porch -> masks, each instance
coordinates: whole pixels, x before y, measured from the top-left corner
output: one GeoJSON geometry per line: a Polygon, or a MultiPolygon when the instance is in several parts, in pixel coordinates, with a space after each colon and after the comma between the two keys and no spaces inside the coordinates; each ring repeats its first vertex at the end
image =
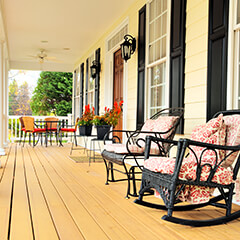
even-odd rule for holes
{"type": "MultiPolygon", "coordinates": [[[[126,182],[121,182],[105,186],[105,171],[103,162],[92,163],[89,168],[88,163],[77,163],[69,158],[70,144],[62,148],[56,146],[44,147],[38,146],[34,148],[26,144],[24,148],[16,144],[11,144],[7,150],[6,156],[1,157],[2,167],[0,171],[0,216],[0,239],[115,239],[220,239],[238,239],[240,235],[240,220],[233,221],[225,225],[192,229],[191,227],[175,225],[161,220],[162,213],[157,210],[142,207],[133,203],[134,198],[124,199],[126,188],[126,182]]],[[[220,215],[220,212],[207,207],[200,217],[204,218],[208,215],[220,215]]],[[[179,213],[182,217],[190,218],[200,214],[197,210],[186,213],[179,213]]],[[[152,201],[160,201],[153,197],[152,201]]],[[[78,156],[81,153],[73,153],[78,156]]],[[[239,209],[240,206],[233,206],[239,209]]]]}

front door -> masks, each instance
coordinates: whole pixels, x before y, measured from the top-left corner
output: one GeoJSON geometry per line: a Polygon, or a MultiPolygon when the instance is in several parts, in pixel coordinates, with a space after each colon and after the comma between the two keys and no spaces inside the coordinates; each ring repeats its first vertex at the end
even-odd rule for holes
{"type": "MultiPolygon", "coordinates": [[[[123,100],[123,60],[121,56],[121,49],[120,49],[114,53],[114,72],[113,91],[113,102],[117,101],[118,103],[123,100]]],[[[119,120],[118,125],[113,129],[118,130],[122,130],[122,115],[121,118],[119,120]]],[[[122,142],[122,134],[120,133],[116,134],[113,134],[117,136],[121,139],[122,142]]]]}

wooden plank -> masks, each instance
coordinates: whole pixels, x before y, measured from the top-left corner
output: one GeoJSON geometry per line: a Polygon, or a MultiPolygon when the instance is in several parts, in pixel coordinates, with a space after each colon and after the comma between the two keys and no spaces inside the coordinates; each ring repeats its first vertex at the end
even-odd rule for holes
{"type": "Polygon", "coordinates": [[[47,163],[47,159],[45,159],[41,152],[38,152],[37,156],[40,158],[38,159],[41,163],[49,178],[51,178],[51,181],[54,185],[61,197],[64,202],[65,206],[67,207],[69,212],[81,231],[85,239],[108,239],[108,238],[104,231],[99,227],[98,223],[94,220],[86,209],[84,205],[79,200],[74,191],[67,186],[66,182],[72,185],[71,179],[63,179],[57,174],[55,170],[52,166],[47,163]],[[94,229],[94,231],[91,230],[94,229]]]}
{"type": "Polygon", "coordinates": [[[22,147],[17,147],[17,157],[14,180],[13,196],[12,203],[12,211],[10,231],[10,239],[15,239],[13,240],[20,239],[34,239],[34,234],[32,230],[31,216],[31,212],[29,210],[28,194],[27,192],[25,178],[23,159],[21,148],[22,147]]]}
{"type": "Polygon", "coordinates": [[[163,226],[160,231],[159,227],[159,223],[154,219],[147,217],[142,211],[138,211],[128,212],[132,205],[134,210],[137,208],[132,204],[132,202],[126,201],[123,197],[118,194],[113,198],[111,188],[104,186],[103,182],[99,181],[97,176],[94,177],[89,174],[89,171],[81,171],[81,166],[84,164],[75,164],[63,156],[62,152],[59,153],[51,151],[52,152],[48,152],[51,164],[55,160],[54,167],[60,171],[58,165],[62,165],[59,167],[68,174],[72,175],[75,181],[79,183],[81,191],[85,190],[87,192],[91,193],[99,203],[100,205],[104,206],[107,211],[117,220],[119,224],[129,231],[133,237],[140,240],[143,235],[145,238],[156,239],[163,238],[167,235],[172,239],[181,239],[178,234],[170,231],[163,226]]]}
{"type": "MultiPolygon", "coordinates": [[[[31,151],[29,151],[30,155],[33,160],[33,165],[36,170],[37,168],[37,170],[36,174],[39,180],[39,183],[44,193],[45,198],[49,207],[49,211],[50,211],[60,239],[67,239],[65,240],[74,239],[80,239],[78,240],[84,239],[79,229],[69,213],[69,212],[56,189],[49,178],[44,169],[38,160],[38,157],[37,157],[35,152],[31,151]]],[[[46,149],[50,149],[50,146],[49,148],[46,149]]]]}
{"type": "Polygon", "coordinates": [[[0,193],[0,239],[7,239],[8,236],[9,224],[10,207],[11,203],[11,193],[12,187],[13,173],[15,157],[15,149],[14,145],[10,145],[7,156],[1,158],[2,164],[1,172],[0,193]]]}
{"type": "MultiPolygon", "coordinates": [[[[96,225],[97,222],[98,224],[108,236],[111,239],[132,239],[131,234],[127,232],[118,224],[117,224],[116,220],[109,215],[109,212],[105,211],[103,207],[96,202],[95,197],[88,194],[88,192],[81,188],[72,178],[65,174],[57,171],[58,175],[59,173],[61,177],[63,177],[64,181],[69,188],[71,188],[78,200],[79,200],[86,210],[83,211],[87,211],[89,216],[94,219],[96,225]]],[[[52,162],[52,161],[51,157],[47,157],[47,158],[39,152],[38,151],[38,156],[41,156],[41,160],[46,167],[47,169],[47,165],[43,160],[47,161],[52,162]]],[[[81,223],[75,218],[79,225],[81,223]]],[[[84,233],[86,229],[82,228],[82,230],[84,233]]],[[[70,205],[71,203],[70,202],[66,203],[66,204],[70,205]]],[[[56,167],[54,164],[54,169],[56,169],[56,167]]],[[[82,215],[82,211],[81,211],[80,215],[82,215]]],[[[73,215],[75,214],[71,211],[73,215]]],[[[59,186],[60,190],[61,186],[59,186]]],[[[53,174],[50,175],[53,176],[53,174]]],[[[89,218],[88,216],[87,219],[89,218]]]]}
{"type": "Polygon", "coordinates": [[[49,211],[49,206],[48,206],[43,193],[37,177],[35,173],[36,173],[37,169],[33,168],[32,161],[36,160],[31,158],[29,154],[29,148],[25,147],[27,148],[24,148],[24,163],[26,172],[28,192],[29,192],[30,206],[32,215],[33,227],[36,240],[37,239],[50,239],[52,240],[59,239],[59,237],[53,222],[52,219],[51,213],[49,211]]]}

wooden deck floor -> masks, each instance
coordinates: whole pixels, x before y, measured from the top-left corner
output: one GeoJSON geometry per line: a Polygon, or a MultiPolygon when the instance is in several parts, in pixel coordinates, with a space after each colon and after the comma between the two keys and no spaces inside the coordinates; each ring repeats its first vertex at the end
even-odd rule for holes
{"type": "MultiPolygon", "coordinates": [[[[165,212],[139,206],[133,203],[134,198],[124,199],[126,188],[126,182],[120,182],[105,186],[105,171],[103,163],[94,163],[89,167],[87,163],[76,163],[69,158],[69,146],[60,147],[54,146],[46,148],[39,146],[32,148],[26,144],[24,148],[20,147],[16,144],[12,144],[8,150],[8,155],[1,158],[2,166],[0,170],[0,240],[11,239],[15,240],[40,239],[46,240],[53,239],[64,239],[68,240],[89,239],[158,239],[190,239],[240,239],[240,221],[236,220],[224,225],[211,227],[195,228],[177,225],[163,221],[161,217],[165,212]]],[[[204,218],[210,215],[218,216],[221,212],[209,207],[204,210],[178,214],[186,218],[197,216],[204,218]]],[[[74,155],[79,154],[75,150],[74,155]]],[[[238,205],[233,207],[240,208],[238,205]]]]}

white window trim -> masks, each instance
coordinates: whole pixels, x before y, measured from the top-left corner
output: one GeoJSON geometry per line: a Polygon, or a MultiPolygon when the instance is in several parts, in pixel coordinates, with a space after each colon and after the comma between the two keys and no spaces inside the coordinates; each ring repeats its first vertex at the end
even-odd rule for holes
{"type": "Polygon", "coordinates": [[[145,110],[145,120],[150,117],[150,106],[151,96],[150,92],[151,90],[149,86],[150,86],[150,82],[151,76],[150,68],[151,68],[157,65],[166,61],[166,79],[165,88],[166,86],[165,99],[166,107],[170,106],[169,105],[169,85],[170,87],[169,80],[169,76],[170,56],[170,32],[171,12],[171,1],[167,1],[167,31],[166,44],[167,42],[166,49],[166,57],[149,64],[149,52],[148,48],[149,44],[149,26],[150,6],[151,0],[146,5],[146,50],[145,48],[146,56],[145,60],[146,72],[145,70],[146,88],[147,90],[145,96],[145,101],[146,105],[145,110]]]}
{"type": "MultiPolygon", "coordinates": [[[[88,60],[89,58],[88,65],[89,65],[88,68],[89,72],[88,70],[88,80],[90,79],[91,75],[90,66],[91,68],[92,62],[91,63],[90,59],[93,55],[93,60],[95,60],[95,56],[94,51],[90,54],[89,55],[88,60]]],[[[84,91],[84,107],[86,104],[86,87],[87,81],[85,80],[87,80],[85,76],[84,91]]],[[[94,106],[95,98],[95,87],[93,89],[93,107],[96,107],[94,106]]],[[[86,77],[87,68],[85,70],[85,75],[86,77]]],[[[89,84],[88,86],[88,94],[89,92],[89,84]]],[[[94,86],[95,86],[95,82],[94,82],[94,86]]],[[[93,80],[95,81],[95,79],[93,80]]],[[[88,103],[89,105],[89,102],[88,103]]]]}
{"type": "Polygon", "coordinates": [[[237,64],[239,61],[239,48],[240,40],[235,33],[235,32],[240,31],[240,24],[236,24],[236,17],[237,1],[230,1],[229,4],[229,20],[228,41],[228,59],[227,80],[227,109],[237,109],[238,107],[238,101],[239,77],[239,73],[237,64]]]}

